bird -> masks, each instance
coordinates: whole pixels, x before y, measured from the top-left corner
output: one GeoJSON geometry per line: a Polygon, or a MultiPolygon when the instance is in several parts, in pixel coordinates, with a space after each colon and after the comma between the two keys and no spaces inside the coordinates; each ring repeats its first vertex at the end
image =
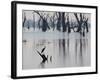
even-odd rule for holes
{"type": "Polygon", "coordinates": [[[38,50],[37,52],[41,57],[42,58],[42,62],[44,62],[48,59],[48,55],[47,54],[47,58],[45,54],[42,54],[44,51],[46,47],[44,47],[41,52],[41,54],[38,50]]]}

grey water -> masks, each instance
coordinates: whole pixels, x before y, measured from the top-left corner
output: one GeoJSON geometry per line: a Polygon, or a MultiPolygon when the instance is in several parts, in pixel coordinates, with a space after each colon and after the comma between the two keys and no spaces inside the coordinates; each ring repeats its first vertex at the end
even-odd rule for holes
{"type": "Polygon", "coordinates": [[[75,32],[68,34],[66,31],[65,33],[61,32],[23,32],[22,50],[22,69],[28,70],[26,69],[37,69],[54,68],[71,67],[79,67],[90,66],[91,64],[91,56],[90,52],[91,54],[90,45],[91,47],[90,42],[91,42],[90,39],[90,33],[87,33],[85,37],[82,37],[80,33],[75,32]],[[41,50],[45,47],[46,47],[43,53],[40,54],[45,54],[46,58],[48,55],[48,59],[44,62],[42,62],[42,58],[41,57],[37,52],[37,51],[41,52],[41,50]]]}

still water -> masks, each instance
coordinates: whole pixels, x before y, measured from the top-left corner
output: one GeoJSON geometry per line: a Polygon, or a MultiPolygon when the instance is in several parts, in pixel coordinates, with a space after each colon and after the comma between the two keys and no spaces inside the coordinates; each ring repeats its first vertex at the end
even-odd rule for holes
{"type": "Polygon", "coordinates": [[[22,58],[22,68],[27,70],[28,69],[38,69],[53,68],[70,67],[80,67],[89,66],[91,65],[90,42],[90,35],[88,32],[85,37],[83,37],[78,33],[73,33],[75,32],[68,34],[69,33],[53,32],[38,32],[40,33],[34,32],[23,32],[23,43],[22,47],[23,51],[22,58]],[[37,53],[40,52],[40,53],[45,55],[47,58],[47,60],[43,62],[42,57],[37,53]],[[41,53],[41,52],[44,47],[45,49],[43,53],[41,53]]]}

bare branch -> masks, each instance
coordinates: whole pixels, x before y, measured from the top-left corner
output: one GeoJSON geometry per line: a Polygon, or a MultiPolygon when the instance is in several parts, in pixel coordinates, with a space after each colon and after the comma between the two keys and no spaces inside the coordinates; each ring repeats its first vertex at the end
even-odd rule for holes
{"type": "Polygon", "coordinates": [[[80,23],[77,13],[74,13],[75,16],[78,23],[80,23]]]}

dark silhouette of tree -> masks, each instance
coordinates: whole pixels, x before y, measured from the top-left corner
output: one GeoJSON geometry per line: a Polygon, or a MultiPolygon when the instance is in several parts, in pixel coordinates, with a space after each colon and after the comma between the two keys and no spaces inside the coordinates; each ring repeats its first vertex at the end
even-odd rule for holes
{"type": "Polygon", "coordinates": [[[75,32],[74,28],[75,30],[75,25],[72,19],[71,18],[70,24],[71,28],[73,31],[74,32],[75,32]]]}
{"type": "Polygon", "coordinates": [[[50,17],[50,21],[51,23],[50,24],[53,29],[53,31],[54,31],[56,24],[57,19],[56,16],[56,12],[54,12],[53,16],[50,17]]]}
{"type": "Polygon", "coordinates": [[[78,19],[78,14],[76,13],[73,14],[75,15],[78,25],[77,33],[78,32],[79,32],[83,34],[81,35],[85,36],[85,28],[88,33],[88,18],[87,18],[83,15],[85,14],[79,13],[79,17],[78,19]],[[83,28],[83,32],[82,32],[82,28],[83,28]],[[80,19],[79,20],[79,18],[80,18],[80,19]],[[82,27],[82,25],[83,25],[83,26],[82,27]]]}
{"type": "Polygon", "coordinates": [[[71,33],[72,29],[73,31],[74,32],[78,32],[84,36],[85,36],[86,32],[89,32],[89,26],[88,19],[85,15],[84,13],[72,13],[70,14],[72,14],[76,17],[73,17],[77,20],[75,21],[73,21],[73,18],[72,20],[70,16],[72,15],[69,15],[70,13],[62,12],[53,12],[51,13],[43,11],[31,11],[33,12],[32,14],[33,20],[28,21],[26,17],[26,15],[24,11],[23,18],[23,28],[26,24],[28,29],[32,26],[34,29],[35,31],[36,26],[40,31],[40,29],[44,32],[48,31],[50,28],[54,31],[55,29],[61,32],[66,32],[71,33]],[[37,16],[37,18],[34,17],[37,16]]]}
{"type": "Polygon", "coordinates": [[[57,12],[57,18],[58,16],[57,23],[57,30],[60,31],[61,31],[61,19],[62,15],[61,17],[61,12],[57,12]]]}
{"type": "Polygon", "coordinates": [[[68,31],[69,34],[71,31],[69,19],[69,14],[67,17],[67,22],[66,24],[68,31]]]}
{"type": "Polygon", "coordinates": [[[24,15],[23,26],[24,27],[26,19],[26,15],[24,11],[24,15]]]}
{"type": "Polygon", "coordinates": [[[78,25],[77,33],[78,32],[82,31],[81,30],[82,22],[83,22],[82,17],[82,13],[79,13],[80,17],[80,19],[78,18],[78,14],[76,13],[73,14],[75,15],[78,25]]]}
{"type": "Polygon", "coordinates": [[[62,27],[62,31],[65,32],[66,32],[66,25],[65,18],[66,20],[65,13],[66,12],[57,12],[56,16],[57,14],[57,30],[60,31],[61,31],[61,27],[62,27]]]}
{"type": "Polygon", "coordinates": [[[62,14],[62,22],[63,32],[66,32],[66,28],[65,19],[65,12],[60,13],[62,14]]]}
{"type": "Polygon", "coordinates": [[[27,28],[30,29],[29,19],[27,22],[27,28]]]}
{"type": "Polygon", "coordinates": [[[38,23],[39,30],[41,27],[41,20],[42,22],[41,18],[39,18],[38,23]]]}
{"type": "Polygon", "coordinates": [[[44,16],[42,15],[37,11],[33,11],[38,14],[42,20],[42,24],[41,28],[42,26],[42,31],[45,32],[46,32],[47,29],[50,29],[49,25],[47,21],[47,18],[46,17],[42,17],[44,16]]]}
{"type": "Polygon", "coordinates": [[[86,31],[89,32],[88,27],[88,18],[84,20],[84,26],[86,27],[86,31]]]}
{"type": "Polygon", "coordinates": [[[33,12],[33,27],[35,30],[35,14],[33,12]]]}

